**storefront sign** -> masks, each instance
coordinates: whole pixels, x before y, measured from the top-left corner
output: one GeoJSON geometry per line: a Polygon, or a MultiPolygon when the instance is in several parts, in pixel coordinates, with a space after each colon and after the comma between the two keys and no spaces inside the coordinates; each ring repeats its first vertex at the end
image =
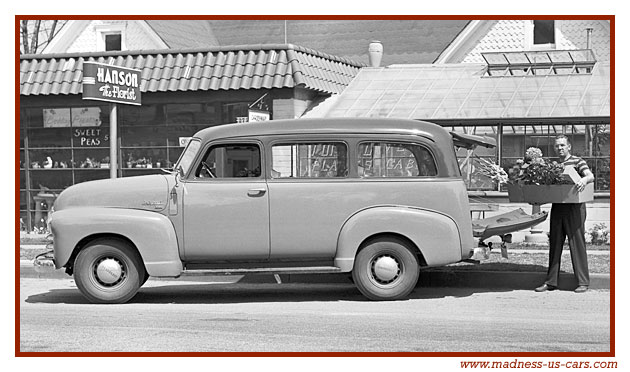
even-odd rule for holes
{"type": "Polygon", "coordinates": [[[75,146],[86,147],[97,147],[107,145],[109,141],[109,132],[100,128],[96,127],[97,128],[74,128],[73,131],[74,142],[75,146]]]}
{"type": "Polygon", "coordinates": [[[141,71],[136,69],[132,69],[116,66],[92,62],[83,62],[83,99],[99,100],[103,101],[135,105],[141,105],[140,78],[141,71]]]}
{"type": "Polygon", "coordinates": [[[251,122],[267,121],[270,120],[270,113],[267,111],[249,109],[248,112],[248,121],[251,122]]]}
{"type": "Polygon", "coordinates": [[[54,109],[43,109],[43,124],[44,128],[53,128],[70,127],[70,108],[56,108],[54,109]]]}

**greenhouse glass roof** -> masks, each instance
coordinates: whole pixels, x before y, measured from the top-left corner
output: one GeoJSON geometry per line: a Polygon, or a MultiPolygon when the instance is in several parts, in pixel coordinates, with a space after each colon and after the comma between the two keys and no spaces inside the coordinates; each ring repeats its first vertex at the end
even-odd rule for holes
{"type": "Polygon", "coordinates": [[[610,62],[595,64],[590,73],[581,73],[511,76],[488,76],[486,64],[402,65],[394,65],[382,68],[363,68],[346,89],[331,101],[312,111],[306,117],[385,117],[427,120],[460,119],[556,118],[610,117],[610,62]]]}

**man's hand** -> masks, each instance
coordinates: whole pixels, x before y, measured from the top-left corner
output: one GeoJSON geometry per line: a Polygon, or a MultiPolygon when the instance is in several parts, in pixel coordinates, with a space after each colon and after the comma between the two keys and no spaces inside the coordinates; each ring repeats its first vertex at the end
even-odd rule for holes
{"type": "Polygon", "coordinates": [[[586,185],[589,181],[588,177],[582,177],[576,184],[576,188],[577,188],[579,192],[581,192],[585,189],[586,185]]]}

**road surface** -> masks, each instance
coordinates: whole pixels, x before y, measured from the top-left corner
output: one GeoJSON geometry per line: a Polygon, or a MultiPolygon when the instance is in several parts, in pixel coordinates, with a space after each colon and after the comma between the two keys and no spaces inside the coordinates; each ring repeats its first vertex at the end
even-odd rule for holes
{"type": "Polygon", "coordinates": [[[610,291],[601,290],[578,294],[569,291],[539,292],[520,290],[459,288],[416,288],[409,300],[392,302],[372,302],[364,299],[351,284],[217,284],[186,281],[149,280],[131,303],[119,305],[91,305],[81,296],[72,279],[48,279],[22,278],[20,282],[20,350],[24,352],[77,351],[139,352],[148,351],[175,352],[223,352],[234,351],[257,352],[549,352],[610,352],[610,291]]]}

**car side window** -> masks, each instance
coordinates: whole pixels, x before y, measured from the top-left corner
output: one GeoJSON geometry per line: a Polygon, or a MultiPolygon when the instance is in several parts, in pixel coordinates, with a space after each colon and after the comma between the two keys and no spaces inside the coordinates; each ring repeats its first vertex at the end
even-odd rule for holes
{"type": "Polygon", "coordinates": [[[347,176],[348,163],[347,146],[345,143],[330,142],[312,142],[310,143],[280,144],[272,146],[272,178],[299,178],[303,179],[314,178],[341,178],[347,176]]]}
{"type": "Polygon", "coordinates": [[[358,161],[357,170],[359,177],[363,178],[376,177],[428,177],[437,175],[437,170],[434,159],[430,151],[423,146],[417,144],[405,143],[367,142],[359,144],[358,151],[358,161]]]}
{"type": "Polygon", "coordinates": [[[195,173],[195,177],[202,178],[232,178],[261,177],[261,152],[259,146],[255,144],[235,144],[231,143],[212,146],[206,153],[197,167],[195,173]]]}

